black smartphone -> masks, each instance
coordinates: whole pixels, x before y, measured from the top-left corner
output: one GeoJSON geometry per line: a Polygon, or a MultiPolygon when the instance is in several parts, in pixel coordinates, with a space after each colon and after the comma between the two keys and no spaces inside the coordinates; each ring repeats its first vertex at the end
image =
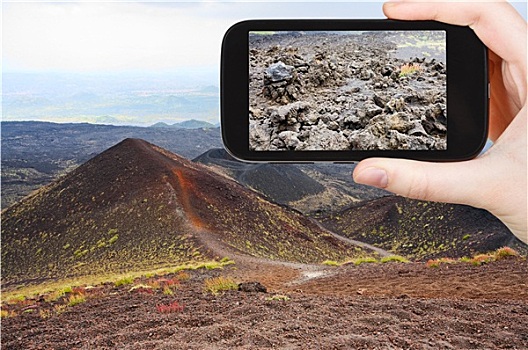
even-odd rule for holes
{"type": "Polygon", "coordinates": [[[487,65],[487,49],[469,27],[455,26],[433,21],[351,20],[248,20],[233,25],[224,36],[221,58],[221,125],[223,142],[228,152],[238,159],[255,162],[349,162],[371,157],[392,157],[434,161],[455,161],[471,159],[480,153],[487,140],[489,92],[487,65]]]}

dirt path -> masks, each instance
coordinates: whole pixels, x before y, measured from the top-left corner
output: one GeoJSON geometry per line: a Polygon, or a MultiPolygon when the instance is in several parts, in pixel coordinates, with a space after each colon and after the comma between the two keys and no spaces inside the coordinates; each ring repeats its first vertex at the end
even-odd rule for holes
{"type": "MultiPolygon", "coordinates": [[[[236,262],[238,269],[234,276],[241,281],[257,281],[264,284],[271,289],[280,289],[286,286],[290,287],[300,285],[314,279],[325,277],[331,277],[337,270],[327,266],[314,264],[308,264],[266,259],[247,255],[224,243],[213,233],[208,231],[202,227],[193,225],[194,221],[189,219],[189,224],[194,236],[202,246],[210,251],[212,255],[219,258],[228,257],[236,262]]],[[[381,249],[368,244],[340,236],[326,229],[314,221],[323,230],[334,237],[349,244],[354,245],[373,250],[383,257],[391,254],[381,249]]]]}
{"type": "Polygon", "coordinates": [[[351,239],[348,238],[335,233],[334,232],[329,230],[323,226],[317,221],[313,219],[310,219],[316,224],[323,230],[337,239],[352,245],[356,245],[373,251],[377,253],[379,256],[384,257],[392,255],[394,255],[387,251],[367,243],[351,239]]]}
{"type": "Polygon", "coordinates": [[[228,257],[236,262],[237,270],[231,274],[240,282],[250,282],[257,281],[261,283],[271,290],[277,290],[287,285],[289,286],[303,283],[311,279],[323,276],[328,276],[332,274],[332,270],[322,265],[308,264],[271,260],[250,256],[242,253],[233,248],[228,246],[219,239],[212,233],[200,228],[194,228],[194,235],[201,244],[219,258],[224,257],[228,257]]]}
{"type": "MultiPolygon", "coordinates": [[[[307,264],[265,259],[247,255],[224,243],[218,236],[204,228],[205,226],[190,204],[190,199],[193,194],[192,184],[188,181],[180,170],[172,169],[174,178],[168,179],[171,187],[181,195],[184,212],[187,217],[189,230],[202,247],[208,250],[211,255],[219,258],[228,257],[234,260],[240,268],[235,276],[242,281],[258,281],[267,285],[270,289],[276,289],[286,285],[292,286],[304,283],[312,279],[330,275],[334,272],[327,267],[321,265],[307,264]]],[[[323,227],[317,221],[309,219],[321,229],[335,238],[348,244],[372,250],[382,256],[386,256],[390,253],[369,244],[342,237],[323,227]]],[[[147,148],[154,155],[165,161],[162,156],[147,148]]]]}

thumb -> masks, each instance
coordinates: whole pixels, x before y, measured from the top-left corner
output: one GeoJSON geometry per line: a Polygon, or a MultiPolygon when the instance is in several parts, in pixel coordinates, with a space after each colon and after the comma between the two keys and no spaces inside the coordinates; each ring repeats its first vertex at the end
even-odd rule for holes
{"type": "Polygon", "coordinates": [[[470,161],[451,163],[432,163],[400,159],[372,158],[360,162],[354,170],[353,175],[354,181],[358,183],[373,186],[387,190],[396,194],[411,198],[422,200],[463,204],[481,207],[483,202],[480,197],[485,179],[481,178],[485,173],[483,163],[477,159],[470,161]]]}

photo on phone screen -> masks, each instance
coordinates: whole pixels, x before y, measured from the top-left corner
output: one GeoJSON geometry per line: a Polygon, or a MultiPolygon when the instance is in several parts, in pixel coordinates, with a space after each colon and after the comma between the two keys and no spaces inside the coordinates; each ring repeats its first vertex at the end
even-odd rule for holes
{"type": "Polygon", "coordinates": [[[395,150],[446,151],[449,142],[447,124],[447,79],[446,30],[426,30],[314,31],[248,31],[249,80],[249,151],[298,151],[395,150]]]}

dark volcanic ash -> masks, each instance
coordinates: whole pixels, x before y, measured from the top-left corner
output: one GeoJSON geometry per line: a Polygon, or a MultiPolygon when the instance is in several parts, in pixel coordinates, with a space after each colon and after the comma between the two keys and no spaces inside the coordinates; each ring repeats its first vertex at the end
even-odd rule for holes
{"type": "Polygon", "coordinates": [[[272,34],[260,34],[252,32],[249,37],[250,148],[257,151],[276,150],[445,150],[447,146],[445,36],[443,32],[420,31],[408,33],[404,32],[324,33],[284,32],[272,34]]]}

